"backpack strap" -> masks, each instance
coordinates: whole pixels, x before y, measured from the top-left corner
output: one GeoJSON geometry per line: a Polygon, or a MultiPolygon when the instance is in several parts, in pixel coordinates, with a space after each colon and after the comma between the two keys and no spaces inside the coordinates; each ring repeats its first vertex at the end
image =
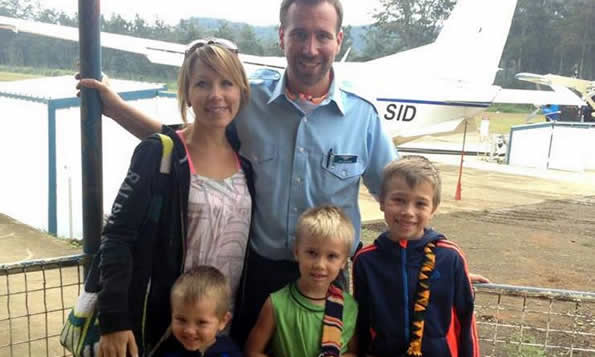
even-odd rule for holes
{"type": "Polygon", "coordinates": [[[168,136],[164,134],[158,133],[158,135],[161,141],[163,149],[162,154],[160,165],[160,173],[167,174],[171,173],[171,159],[173,148],[173,140],[168,136]]]}

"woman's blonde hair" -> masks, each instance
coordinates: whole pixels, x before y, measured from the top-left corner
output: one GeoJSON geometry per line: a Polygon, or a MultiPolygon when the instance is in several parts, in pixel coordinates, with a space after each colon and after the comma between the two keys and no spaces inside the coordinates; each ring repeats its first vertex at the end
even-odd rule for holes
{"type": "Polygon", "coordinates": [[[179,110],[184,123],[187,124],[187,110],[190,105],[188,97],[192,72],[197,61],[200,61],[200,65],[204,65],[228,79],[235,85],[239,87],[241,96],[240,111],[248,101],[250,94],[250,88],[244,68],[239,59],[237,54],[215,43],[205,44],[192,50],[186,55],[178,77],[178,89],[177,94],[179,110]]]}

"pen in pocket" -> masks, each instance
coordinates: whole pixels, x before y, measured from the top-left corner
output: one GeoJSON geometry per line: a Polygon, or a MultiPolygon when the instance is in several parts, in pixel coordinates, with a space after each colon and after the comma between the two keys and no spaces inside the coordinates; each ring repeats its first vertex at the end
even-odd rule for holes
{"type": "Polygon", "coordinates": [[[327,155],[326,166],[328,169],[330,166],[330,164],[332,160],[333,156],[333,149],[331,149],[333,148],[329,149],[329,151],[327,155]]]}

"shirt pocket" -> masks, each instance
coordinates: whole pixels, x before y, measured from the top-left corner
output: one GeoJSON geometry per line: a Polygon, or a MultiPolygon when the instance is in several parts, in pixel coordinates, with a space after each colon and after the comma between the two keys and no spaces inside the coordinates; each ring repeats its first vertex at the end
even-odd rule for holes
{"type": "MultiPolygon", "coordinates": [[[[334,202],[340,206],[344,206],[357,196],[359,186],[358,182],[365,170],[364,166],[359,160],[353,163],[336,163],[327,165],[327,158],[323,158],[321,162],[322,186],[330,197],[333,197],[333,201],[342,201],[340,202],[334,202]]],[[[351,202],[348,206],[351,206],[355,203],[351,202]]]]}
{"type": "Polygon", "coordinates": [[[241,155],[250,161],[253,168],[254,183],[258,194],[267,193],[271,194],[275,185],[274,185],[279,179],[278,151],[276,145],[267,143],[260,143],[257,145],[243,145],[240,151],[241,155]]]}
{"type": "Polygon", "coordinates": [[[328,159],[324,158],[321,162],[321,166],[324,171],[336,178],[342,180],[348,180],[361,177],[365,170],[364,166],[361,162],[359,157],[357,162],[351,163],[343,163],[327,164],[328,159]]]}

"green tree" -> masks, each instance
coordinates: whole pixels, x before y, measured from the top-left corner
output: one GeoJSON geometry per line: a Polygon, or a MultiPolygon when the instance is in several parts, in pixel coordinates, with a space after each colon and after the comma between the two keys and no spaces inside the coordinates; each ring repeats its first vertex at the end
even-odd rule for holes
{"type": "Polygon", "coordinates": [[[173,31],[176,41],[182,43],[187,44],[197,39],[205,37],[205,32],[200,26],[196,20],[192,19],[184,20],[186,19],[181,19],[175,27],[173,31]]]}
{"type": "Polygon", "coordinates": [[[337,60],[341,60],[347,51],[351,48],[351,50],[347,60],[351,60],[355,55],[355,50],[353,49],[352,26],[350,25],[346,25],[348,26],[344,26],[343,31],[343,43],[342,41],[341,49],[337,56],[337,60]]]}
{"type": "Polygon", "coordinates": [[[0,0],[0,16],[7,16],[24,19],[31,19],[35,18],[35,14],[39,11],[39,7],[38,3],[31,0],[0,0]]]}
{"type": "Polygon", "coordinates": [[[233,29],[231,25],[228,21],[222,20],[217,29],[213,34],[215,37],[227,39],[233,41],[233,42],[237,42],[236,36],[236,32],[233,29]]]}
{"type": "Polygon", "coordinates": [[[365,42],[366,44],[363,53],[359,56],[358,60],[365,61],[391,54],[397,51],[399,46],[399,37],[387,31],[385,27],[377,25],[372,25],[365,34],[365,42]]]}
{"type": "Polygon", "coordinates": [[[380,0],[381,10],[374,15],[377,34],[384,36],[388,36],[392,40],[399,39],[399,46],[401,50],[409,49],[432,42],[437,35],[440,25],[449,15],[456,2],[455,0],[380,0]]]}
{"type": "Polygon", "coordinates": [[[254,55],[264,55],[264,50],[263,46],[260,42],[256,37],[255,33],[252,26],[245,24],[241,27],[238,39],[238,45],[242,53],[254,55]]]}

